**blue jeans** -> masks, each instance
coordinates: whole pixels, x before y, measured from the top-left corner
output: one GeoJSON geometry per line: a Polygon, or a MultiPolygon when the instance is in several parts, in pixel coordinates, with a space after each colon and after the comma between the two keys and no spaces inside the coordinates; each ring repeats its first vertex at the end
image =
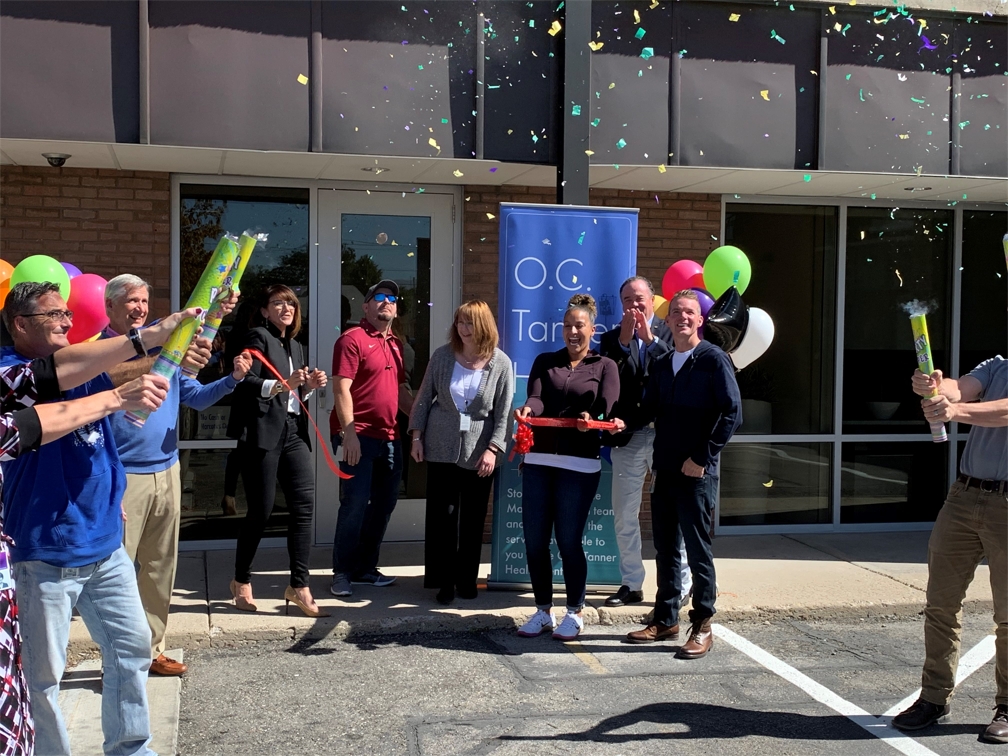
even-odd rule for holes
{"type": "MultiPolygon", "coordinates": [[[[357,465],[351,466],[341,461],[339,468],[355,477],[340,481],[340,506],[338,511],[333,550],[333,573],[356,577],[372,571],[377,567],[380,547],[391,515],[396,505],[402,473],[402,454],[399,440],[383,440],[360,436],[361,458],[357,465]]],[[[333,449],[339,445],[339,436],[332,436],[333,449]]]]}
{"type": "Polygon", "coordinates": [[[716,581],[712,548],[711,524],[719,476],[706,474],[701,478],[689,477],[678,471],[663,471],[656,474],[655,490],[651,498],[653,537],[656,550],[657,582],[658,586],[654,615],[654,622],[669,626],[678,624],[681,605],[681,562],[680,539],[684,542],[693,579],[692,609],[689,614],[691,623],[700,622],[715,615],[716,581]]]}
{"type": "Polygon", "coordinates": [[[582,541],[590,510],[601,476],[601,472],[585,473],[540,465],[526,464],[522,466],[522,519],[528,568],[537,607],[546,608],[553,604],[553,572],[550,548],[551,537],[554,532],[561,559],[566,590],[567,607],[569,611],[580,611],[584,604],[588,569],[582,541]]]}
{"type": "Polygon", "coordinates": [[[23,643],[23,665],[28,680],[36,729],[36,752],[41,755],[70,754],[68,735],[58,704],[59,685],[65,669],[72,609],[76,606],[91,636],[100,646],[104,663],[102,702],[102,724],[105,754],[154,756],[148,745],[151,737],[146,686],[150,663],[151,633],[139,595],[133,563],[129,560],[124,547],[120,547],[102,561],[77,568],[62,568],[39,561],[25,561],[14,564],[16,591],[23,643]]]}

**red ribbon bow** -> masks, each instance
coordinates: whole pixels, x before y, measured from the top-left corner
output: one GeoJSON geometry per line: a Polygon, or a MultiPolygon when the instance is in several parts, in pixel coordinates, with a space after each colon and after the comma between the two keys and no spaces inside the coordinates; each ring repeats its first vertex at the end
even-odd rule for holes
{"type": "Polygon", "coordinates": [[[509,461],[513,460],[515,454],[526,454],[532,449],[534,441],[531,426],[563,428],[577,428],[579,422],[584,424],[590,430],[616,431],[617,427],[615,421],[582,420],[578,418],[543,418],[529,417],[525,418],[519,417],[516,412],[515,417],[518,423],[514,437],[514,444],[509,455],[509,461]]]}
{"type": "Polygon", "coordinates": [[[343,472],[330,454],[327,443],[308,409],[296,391],[292,388],[278,371],[260,351],[253,349],[245,349],[243,351],[262,363],[280,382],[286,389],[294,395],[313,428],[330,469],[341,479],[351,479],[353,475],[343,472]]]}

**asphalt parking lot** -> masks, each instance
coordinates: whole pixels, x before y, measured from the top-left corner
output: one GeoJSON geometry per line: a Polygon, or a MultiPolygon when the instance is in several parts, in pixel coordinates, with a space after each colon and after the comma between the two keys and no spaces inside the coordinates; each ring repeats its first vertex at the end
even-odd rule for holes
{"type": "Polygon", "coordinates": [[[284,642],[270,641],[239,648],[206,649],[186,656],[191,667],[182,687],[179,751],[183,754],[474,754],[591,753],[595,756],[650,754],[668,750],[702,754],[1008,754],[1008,747],[979,743],[978,735],[990,721],[994,690],[990,616],[965,615],[963,652],[976,670],[959,684],[949,720],[906,739],[894,732],[883,715],[918,689],[923,655],[923,619],[902,617],[820,621],[735,621],[722,624],[712,652],[702,661],[675,660],[673,643],[639,647],[621,642],[629,627],[592,625],[575,642],[564,644],[550,638],[522,639],[503,629],[476,633],[402,634],[284,642]]]}

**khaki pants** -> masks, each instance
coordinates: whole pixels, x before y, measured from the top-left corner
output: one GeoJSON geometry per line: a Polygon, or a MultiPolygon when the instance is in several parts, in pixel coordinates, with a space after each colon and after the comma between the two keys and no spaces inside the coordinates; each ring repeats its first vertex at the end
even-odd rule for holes
{"type": "Polygon", "coordinates": [[[177,461],[173,466],[162,472],[147,474],[127,474],[127,487],[123,500],[123,506],[126,516],[124,544],[128,556],[137,565],[137,580],[140,596],[152,634],[152,659],[165,651],[165,634],[177,565],[180,518],[181,490],[179,465],[177,461]]]}
{"type": "Polygon", "coordinates": [[[978,564],[986,557],[989,565],[996,629],[996,705],[1008,705],[1008,496],[993,492],[989,494],[955,481],[938,516],[929,541],[929,572],[925,613],[925,645],[926,657],[922,679],[922,699],[937,705],[946,705],[952,697],[960,650],[962,603],[978,564]]]}

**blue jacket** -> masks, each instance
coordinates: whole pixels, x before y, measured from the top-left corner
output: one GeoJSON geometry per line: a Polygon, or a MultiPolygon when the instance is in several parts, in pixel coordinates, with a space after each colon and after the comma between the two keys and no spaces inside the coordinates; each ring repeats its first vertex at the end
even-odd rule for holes
{"type": "MultiPolygon", "coordinates": [[[[11,554],[15,562],[37,560],[61,567],[79,567],[99,561],[111,555],[122,544],[123,526],[120,507],[126,481],[125,473],[117,452],[109,419],[89,424],[53,442],[4,464],[5,485],[3,491],[4,531],[16,542],[11,554]]],[[[63,393],[63,399],[74,399],[113,388],[111,380],[104,374],[83,385],[63,393]]],[[[0,350],[0,366],[8,366],[31,361],[9,346],[0,350]]]]}
{"type": "Polygon", "coordinates": [[[709,342],[701,341],[676,375],[672,372],[673,350],[654,362],[642,400],[641,422],[655,422],[653,470],[679,472],[688,457],[712,475],[718,475],[719,454],[741,423],[741,400],[733,366],[727,354],[709,342]]]}
{"type": "Polygon", "coordinates": [[[128,474],[152,474],[169,468],[178,460],[177,441],[177,428],[180,403],[199,411],[208,408],[233,391],[238,382],[233,379],[230,374],[212,383],[205,385],[176,371],[171,381],[168,394],[160,408],[149,416],[143,427],[137,427],[127,420],[124,412],[118,412],[110,417],[113,434],[123,466],[128,474]]]}

